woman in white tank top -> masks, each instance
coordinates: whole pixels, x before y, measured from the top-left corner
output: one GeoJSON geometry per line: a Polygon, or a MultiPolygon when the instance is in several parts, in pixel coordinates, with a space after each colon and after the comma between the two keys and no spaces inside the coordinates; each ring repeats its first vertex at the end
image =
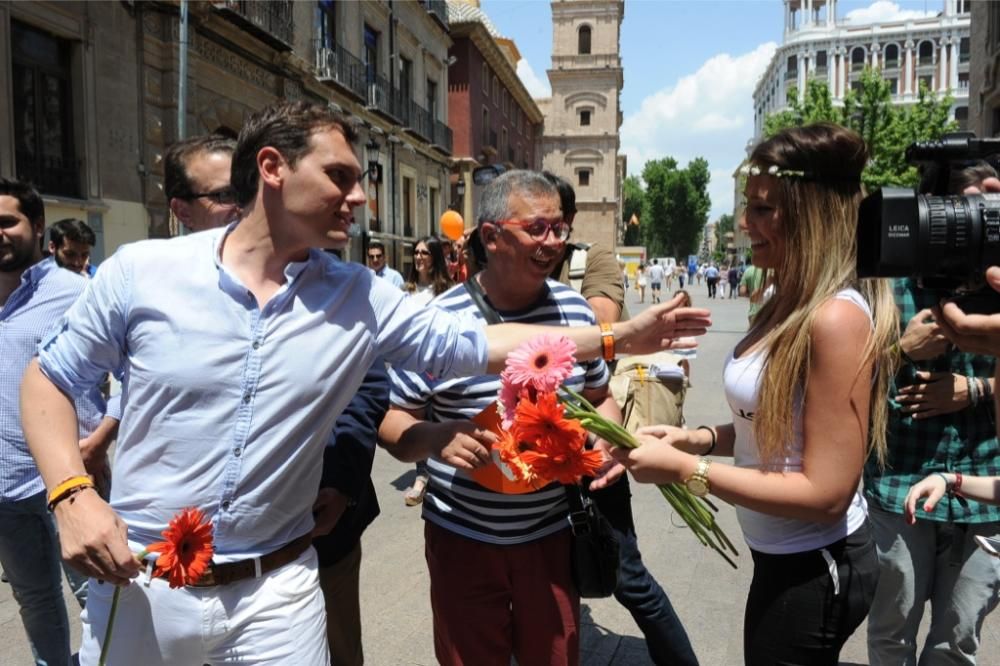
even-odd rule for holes
{"type": "Polygon", "coordinates": [[[773,274],[777,292],[758,313],[749,332],[726,361],[724,381],[733,422],[694,430],[660,427],[645,430],[640,448],[615,454],[641,482],[684,482],[693,490],[704,489],[735,505],[755,566],[743,627],[746,664],[837,664],[840,648],[868,613],[879,571],[865,504],[858,490],[863,464],[870,450],[884,451],[885,394],[891,363],[889,350],[896,333],[891,291],[885,281],[857,282],[855,272],[855,232],[861,189],[860,177],[868,156],[862,139],[852,131],[827,123],[781,131],[755,148],[747,169],[746,214],[740,223],[750,235],[754,264],[773,274]],[[707,455],[734,457],[731,465],[701,457],[707,455]]]}

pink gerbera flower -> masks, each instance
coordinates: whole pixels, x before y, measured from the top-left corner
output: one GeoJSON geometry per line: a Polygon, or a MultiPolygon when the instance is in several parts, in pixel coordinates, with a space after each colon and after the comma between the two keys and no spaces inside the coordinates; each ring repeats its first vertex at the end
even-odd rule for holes
{"type": "Polygon", "coordinates": [[[501,421],[503,429],[508,430],[512,427],[515,411],[523,390],[521,386],[511,381],[509,369],[505,369],[501,375],[501,389],[499,397],[501,421]]]}
{"type": "Polygon", "coordinates": [[[505,372],[506,381],[523,388],[529,387],[542,392],[555,391],[571,375],[575,361],[573,354],[577,351],[575,344],[564,336],[545,334],[536,337],[524,343],[508,355],[505,372]]]}

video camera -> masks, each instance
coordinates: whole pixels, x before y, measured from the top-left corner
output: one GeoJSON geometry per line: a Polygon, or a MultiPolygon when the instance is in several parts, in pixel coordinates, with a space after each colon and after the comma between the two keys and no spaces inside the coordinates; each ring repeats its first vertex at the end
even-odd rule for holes
{"type": "Polygon", "coordinates": [[[953,171],[984,162],[991,163],[995,168],[1000,154],[1000,138],[978,139],[972,132],[948,133],[939,140],[913,143],[906,151],[907,162],[920,167],[927,194],[903,188],[882,188],[864,199],[859,209],[857,267],[858,277],[917,277],[922,287],[951,291],[965,312],[1000,312],[1000,295],[985,285],[983,276],[988,266],[1000,264],[1000,193],[964,194],[950,192],[953,171]]]}

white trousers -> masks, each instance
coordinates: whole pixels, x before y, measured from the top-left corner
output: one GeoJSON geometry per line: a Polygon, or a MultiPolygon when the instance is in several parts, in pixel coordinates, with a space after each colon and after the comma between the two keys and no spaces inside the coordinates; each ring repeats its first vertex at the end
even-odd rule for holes
{"type": "MultiPolygon", "coordinates": [[[[147,587],[145,573],[121,591],[110,646],[108,666],[202,666],[206,664],[292,664],[304,666],[327,666],[329,662],[324,601],[318,582],[316,551],[311,547],[296,560],[258,579],[250,579],[215,587],[170,589],[165,579],[153,578],[147,587]]],[[[81,616],[83,634],[79,660],[82,666],[97,665],[106,630],[114,586],[92,580],[87,605],[81,616]]]]}

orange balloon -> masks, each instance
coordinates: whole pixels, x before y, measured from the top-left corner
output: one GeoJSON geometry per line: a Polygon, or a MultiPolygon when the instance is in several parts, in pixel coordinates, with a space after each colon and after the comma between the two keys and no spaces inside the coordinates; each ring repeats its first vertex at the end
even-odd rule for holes
{"type": "Polygon", "coordinates": [[[457,211],[449,210],[443,213],[440,218],[439,223],[440,228],[444,235],[450,239],[456,241],[462,238],[464,230],[464,221],[461,215],[457,211]]]}

